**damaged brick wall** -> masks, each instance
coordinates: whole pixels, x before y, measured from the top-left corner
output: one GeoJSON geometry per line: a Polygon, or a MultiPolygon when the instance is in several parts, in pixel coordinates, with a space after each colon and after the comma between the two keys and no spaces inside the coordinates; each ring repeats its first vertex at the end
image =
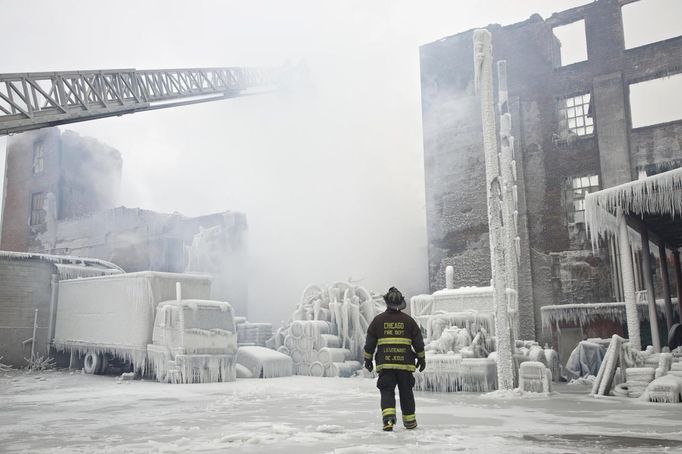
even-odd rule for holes
{"type": "Polygon", "coordinates": [[[120,184],[122,161],[118,151],[91,138],[83,137],[72,131],[61,132],[58,128],[45,128],[35,131],[27,132],[13,136],[8,140],[5,176],[2,234],[0,238],[0,249],[20,252],[45,250],[51,247],[50,225],[58,219],[82,215],[115,207],[120,184]],[[44,203],[34,206],[33,200],[39,193],[44,203]],[[44,202],[49,200],[48,193],[54,208],[52,213],[44,202]],[[35,216],[35,210],[43,211],[39,216],[35,216]]]}
{"type": "MultiPolygon", "coordinates": [[[[639,167],[647,165],[678,167],[680,163],[681,122],[631,129],[628,84],[682,72],[682,36],[625,51],[620,1],[616,0],[598,0],[589,4],[556,14],[545,20],[536,15],[523,22],[507,26],[492,25],[494,60],[507,60],[510,103],[516,141],[521,246],[520,293],[522,336],[541,338],[540,309],[544,305],[615,300],[607,247],[592,251],[567,192],[567,182],[577,177],[598,176],[600,189],[636,179],[639,167]],[[557,61],[560,46],[552,28],[584,20],[588,60],[563,66],[557,61]],[[587,107],[595,130],[587,134],[566,133],[560,129],[559,100],[584,95],[591,97],[587,107]]],[[[487,285],[490,275],[480,109],[473,91],[472,30],[422,46],[420,50],[430,282],[432,291],[443,287],[443,271],[446,265],[454,264],[456,285],[487,285]]]]}

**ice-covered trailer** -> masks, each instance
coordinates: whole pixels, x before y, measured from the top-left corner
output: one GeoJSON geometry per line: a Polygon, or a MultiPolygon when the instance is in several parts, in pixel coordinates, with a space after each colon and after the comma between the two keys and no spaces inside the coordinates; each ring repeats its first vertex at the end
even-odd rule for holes
{"type": "Polygon", "coordinates": [[[86,373],[102,373],[111,359],[122,360],[131,364],[134,370],[140,373],[152,373],[160,381],[187,383],[217,381],[231,381],[235,379],[236,335],[232,308],[228,303],[209,300],[211,282],[209,276],[152,272],[139,272],[118,275],[63,281],[59,284],[53,345],[56,349],[84,357],[84,369],[86,373]]]}

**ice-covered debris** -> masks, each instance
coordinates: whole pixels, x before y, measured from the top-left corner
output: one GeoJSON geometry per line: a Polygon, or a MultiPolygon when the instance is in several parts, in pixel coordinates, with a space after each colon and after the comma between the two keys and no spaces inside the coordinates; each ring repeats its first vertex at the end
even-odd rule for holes
{"type": "Polygon", "coordinates": [[[237,356],[237,363],[246,367],[251,373],[253,377],[260,378],[270,378],[290,376],[293,372],[293,362],[290,357],[279,352],[262,347],[256,346],[245,346],[238,349],[237,356]]]}
{"type": "Polygon", "coordinates": [[[493,391],[485,393],[480,396],[483,399],[495,400],[526,399],[545,399],[551,395],[546,393],[529,392],[525,392],[518,388],[513,389],[506,389],[493,391]]]}
{"type": "Polygon", "coordinates": [[[133,372],[124,372],[126,373],[122,373],[120,377],[121,380],[131,380],[135,379],[135,373],[133,372]]]}
{"type": "Polygon", "coordinates": [[[13,366],[2,363],[3,356],[0,356],[0,372],[6,372],[12,369],[12,367],[13,366]]]}
{"type": "Polygon", "coordinates": [[[322,424],[324,425],[319,425],[315,428],[317,432],[330,433],[340,433],[344,431],[344,429],[342,426],[336,425],[322,424]]]}
{"type": "Polygon", "coordinates": [[[681,403],[682,385],[682,378],[674,375],[666,375],[656,379],[649,383],[640,397],[641,400],[650,402],[669,403],[681,403]]]}
{"type": "Polygon", "coordinates": [[[646,388],[655,378],[655,369],[650,367],[644,367],[640,368],[627,368],[625,372],[628,387],[629,397],[640,397],[646,388]]]}
{"type": "Polygon", "coordinates": [[[659,378],[668,374],[672,367],[673,357],[671,353],[661,353],[659,356],[658,366],[655,371],[655,378],[659,378]]]}
{"type": "Polygon", "coordinates": [[[623,372],[624,364],[619,364],[624,361],[623,348],[624,338],[614,334],[604,357],[602,361],[594,382],[591,393],[596,396],[606,396],[610,394],[611,389],[614,384],[615,375],[618,368],[623,372]]]}
{"type": "Polygon", "coordinates": [[[597,376],[591,375],[587,375],[587,376],[571,379],[568,383],[568,385],[587,385],[592,386],[596,377],[597,376]]]}

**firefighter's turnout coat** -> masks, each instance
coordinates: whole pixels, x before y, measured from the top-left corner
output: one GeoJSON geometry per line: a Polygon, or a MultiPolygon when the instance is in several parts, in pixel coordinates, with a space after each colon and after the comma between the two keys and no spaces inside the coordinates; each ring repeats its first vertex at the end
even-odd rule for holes
{"type": "Polygon", "coordinates": [[[415,358],[424,358],[424,343],[421,331],[415,320],[405,313],[396,310],[388,309],[386,311],[376,316],[369,325],[364,350],[364,357],[367,361],[372,359],[376,350],[375,362],[377,372],[386,369],[401,370],[415,372],[415,358]]]}

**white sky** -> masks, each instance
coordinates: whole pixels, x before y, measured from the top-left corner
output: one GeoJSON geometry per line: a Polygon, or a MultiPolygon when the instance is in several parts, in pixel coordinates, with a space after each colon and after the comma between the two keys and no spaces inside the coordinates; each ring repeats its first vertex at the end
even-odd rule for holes
{"type": "Polygon", "coordinates": [[[375,1],[119,1],[115,2],[0,0],[2,19],[0,73],[105,68],[156,68],[206,66],[278,65],[305,60],[314,86],[303,93],[267,95],[144,113],[71,125],[66,128],[94,137],[119,149],[123,156],[122,205],[195,215],[232,209],[246,212],[250,224],[249,243],[252,275],[250,319],[276,322],[291,313],[306,283],[324,283],[347,278],[361,279],[371,290],[383,292],[392,284],[411,294],[427,291],[427,274],[418,45],[490,23],[508,24],[524,20],[536,12],[547,18],[551,13],[582,4],[587,0],[375,1]]]}

